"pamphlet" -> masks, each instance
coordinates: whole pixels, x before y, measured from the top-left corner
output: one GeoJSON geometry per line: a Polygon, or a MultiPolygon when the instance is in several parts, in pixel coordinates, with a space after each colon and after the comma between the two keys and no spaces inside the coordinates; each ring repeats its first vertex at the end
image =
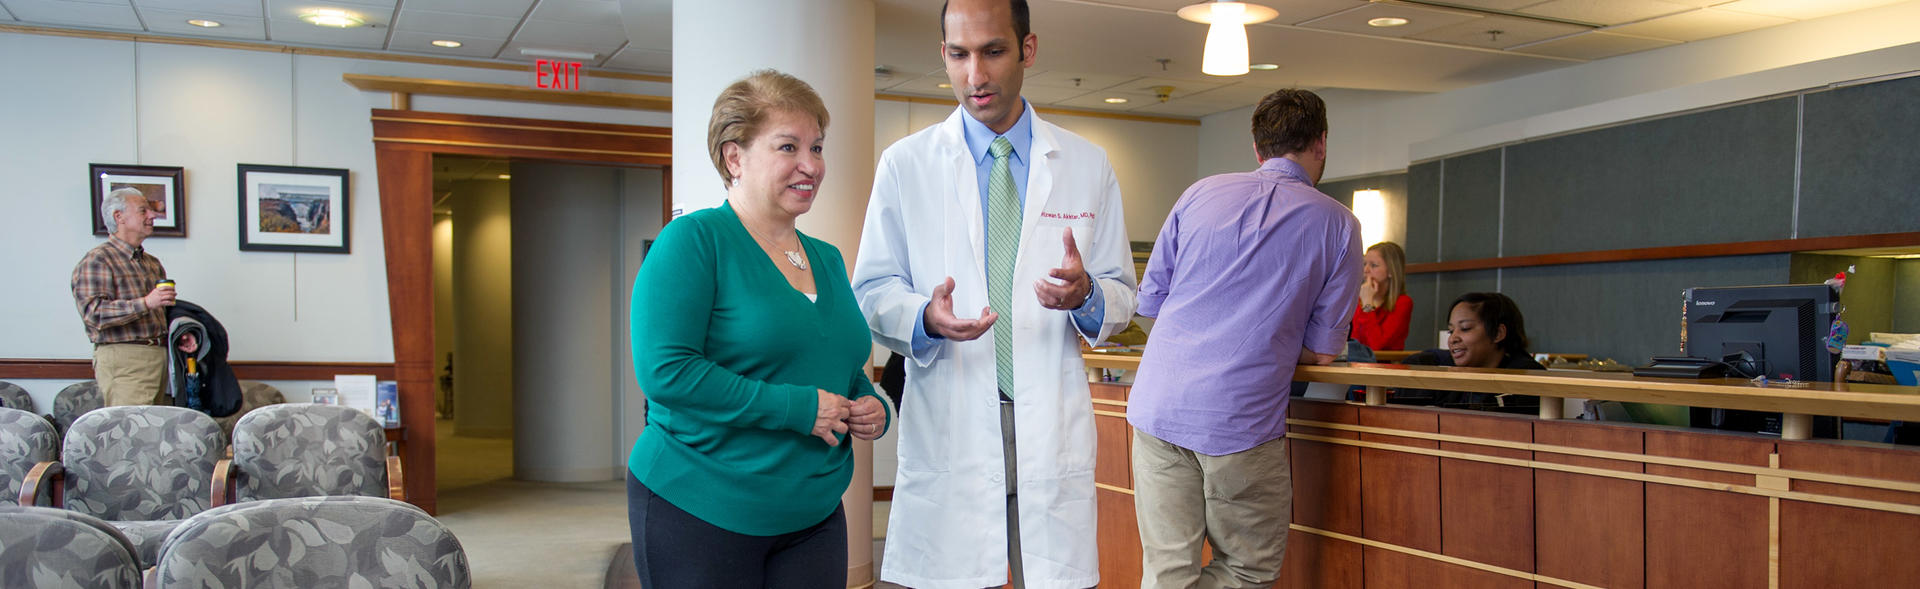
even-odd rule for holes
{"type": "Polygon", "coordinates": [[[339,404],[352,408],[362,410],[377,420],[381,418],[376,412],[376,375],[335,375],[335,387],[339,395],[339,404]]]}
{"type": "Polygon", "coordinates": [[[377,386],[377,407],[374,416],[381,421],[385,427],[395,427],[401,425],[398,392],[398,385],[396,381],[378,381],[377,386]]]}

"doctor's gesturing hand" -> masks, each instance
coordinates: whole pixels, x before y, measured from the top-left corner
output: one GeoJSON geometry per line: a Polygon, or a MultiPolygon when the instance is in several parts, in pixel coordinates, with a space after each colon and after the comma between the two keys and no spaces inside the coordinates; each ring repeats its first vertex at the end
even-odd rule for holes
{"type": "Polygon", "coordinates": [[[1049,277],[1063,282],[1057,285],[1045,279],[1037,280],[1034,285],[1039,301],[1043,307],[1056,310],[1071,310],[1079,308],[1086,302],[1092,291],[1091,277],[1084,269],[1080,254],[1073,238],[1072,228],[1067,228],[1063,233],[1065,251],[1061,266],[1049,271],[1049,277]]]}
{"type": "Polygon", "coordinates": [[[968,341],[978,338],[989,330],[998,317],[989,307],[983,308],[978,319],[963,319],[954,315],[952,293],[955,283],[952,277],[947,277],[943,284],[935,287],[931,300],[926,306],[923,317],[924,326],[927,334],[955,341],[968,341]]]}

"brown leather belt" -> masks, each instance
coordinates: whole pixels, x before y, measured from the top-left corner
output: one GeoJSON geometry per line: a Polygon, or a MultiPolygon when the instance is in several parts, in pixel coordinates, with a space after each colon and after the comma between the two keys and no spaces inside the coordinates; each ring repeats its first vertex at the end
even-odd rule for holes
{"type": "Polygon", "coordinates": [[[130,341],[112,342],[101,343],[96,345],[136,345],[153,346],[157,347],[163,345],[163,338],[157,337],[130,341]]]}

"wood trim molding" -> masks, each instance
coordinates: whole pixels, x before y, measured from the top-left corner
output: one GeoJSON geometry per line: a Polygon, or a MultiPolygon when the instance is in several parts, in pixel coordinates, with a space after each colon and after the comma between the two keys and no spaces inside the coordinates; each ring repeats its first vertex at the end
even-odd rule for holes
{"type": "MultiPolygon", "coordinates": [[[[393,53],[288,46],[275,44],[178,37],[140,33],[121,33],[33,26],[0,24],[0,32],[119,41],[191,46],[312,56],[423,64],[482,69],[531,72],[531,64],[479,61],[463,59],[393,53]]],[[[589,68],[585,74],[588,79],[598,78],[667,83],[672,81],[670,76],[621,72],[589,68]]]]}
{"type": "MultiPolygon", "coordinates": [[[[336,374],[372,374],[382,380],[391,380],[395,378],[394,363],[362,362],[231,361],[237,378],[248,380],[276,381],[297,380],[332,380],[336,374]]],[[[94,375],[91,359],[0,359],[0,378],[29,379],[93,379],[94,375]]]]}
{"type": "Polygon", "coordinates": [[[873,488],[872,495],[872,501],[877,502],[891,502],[894,491],[894,487],[890,485],[887,486],[877,486],[873,488]]]}
{"type": "Polygon", "coordinates": [[[1386,550],[1475,569],[1556,586],[1580,589],[1603,589],[1598,587],[1524,571],[1516,570],[1432,552],[1310,527],[1299,524],[1290,523],[1289,527],[1293,530],[1348,542],[1374,548],[1386,550]]]}
{"type": "MultiPolygon", "coordinates": [[[[1034,110],[1039,113],[1053,115],[1084,117],[1190,126],[1201,126],[1200,121],[1194,119],[1176,118],[1056,107],[1042,106],[1035,106],[1034,110]]],[[[951,99],[876,93],[875,99],[913,104],[928,104],[952,108],[957,106],[957,102],[951,99]]]]}
{"type": "Polygon", "coordinates": [[[1405,270],[1409,274],[1540,266],[1749,255],[1827,250],[1920,246],[1920,232],[1843,236],[1738,242],[1561,253],[1407,264],[1405,270]]]}
{"type": "Polygon", "coordinates": [[[580,91],[576,92],[544,90],[523,86],[513,85],[369,75],[348,73],[342,75],[342,79],[356,88],[365,91],[380,91],[421,95],[453,96],[466,98],[630,109],[668,112],[672,111],[672,99],[668,96],[654,96],[609,92],[580,91]]]}

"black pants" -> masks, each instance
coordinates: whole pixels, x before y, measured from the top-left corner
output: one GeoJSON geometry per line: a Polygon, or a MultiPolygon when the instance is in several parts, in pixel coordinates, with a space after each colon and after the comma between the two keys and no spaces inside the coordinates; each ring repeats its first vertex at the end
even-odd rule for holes
{"type": "Polygon", "coordinates": [[[636,570],[645,589],[732,589],[796,588],[845,589],[847,576],[847,530],[843,506],[838,508],[822,522],[796,532],[773,536],[753,536],[724,530],[678,508],[653,493],[629,472],[627,478],[630,522],[636,570]]]}

